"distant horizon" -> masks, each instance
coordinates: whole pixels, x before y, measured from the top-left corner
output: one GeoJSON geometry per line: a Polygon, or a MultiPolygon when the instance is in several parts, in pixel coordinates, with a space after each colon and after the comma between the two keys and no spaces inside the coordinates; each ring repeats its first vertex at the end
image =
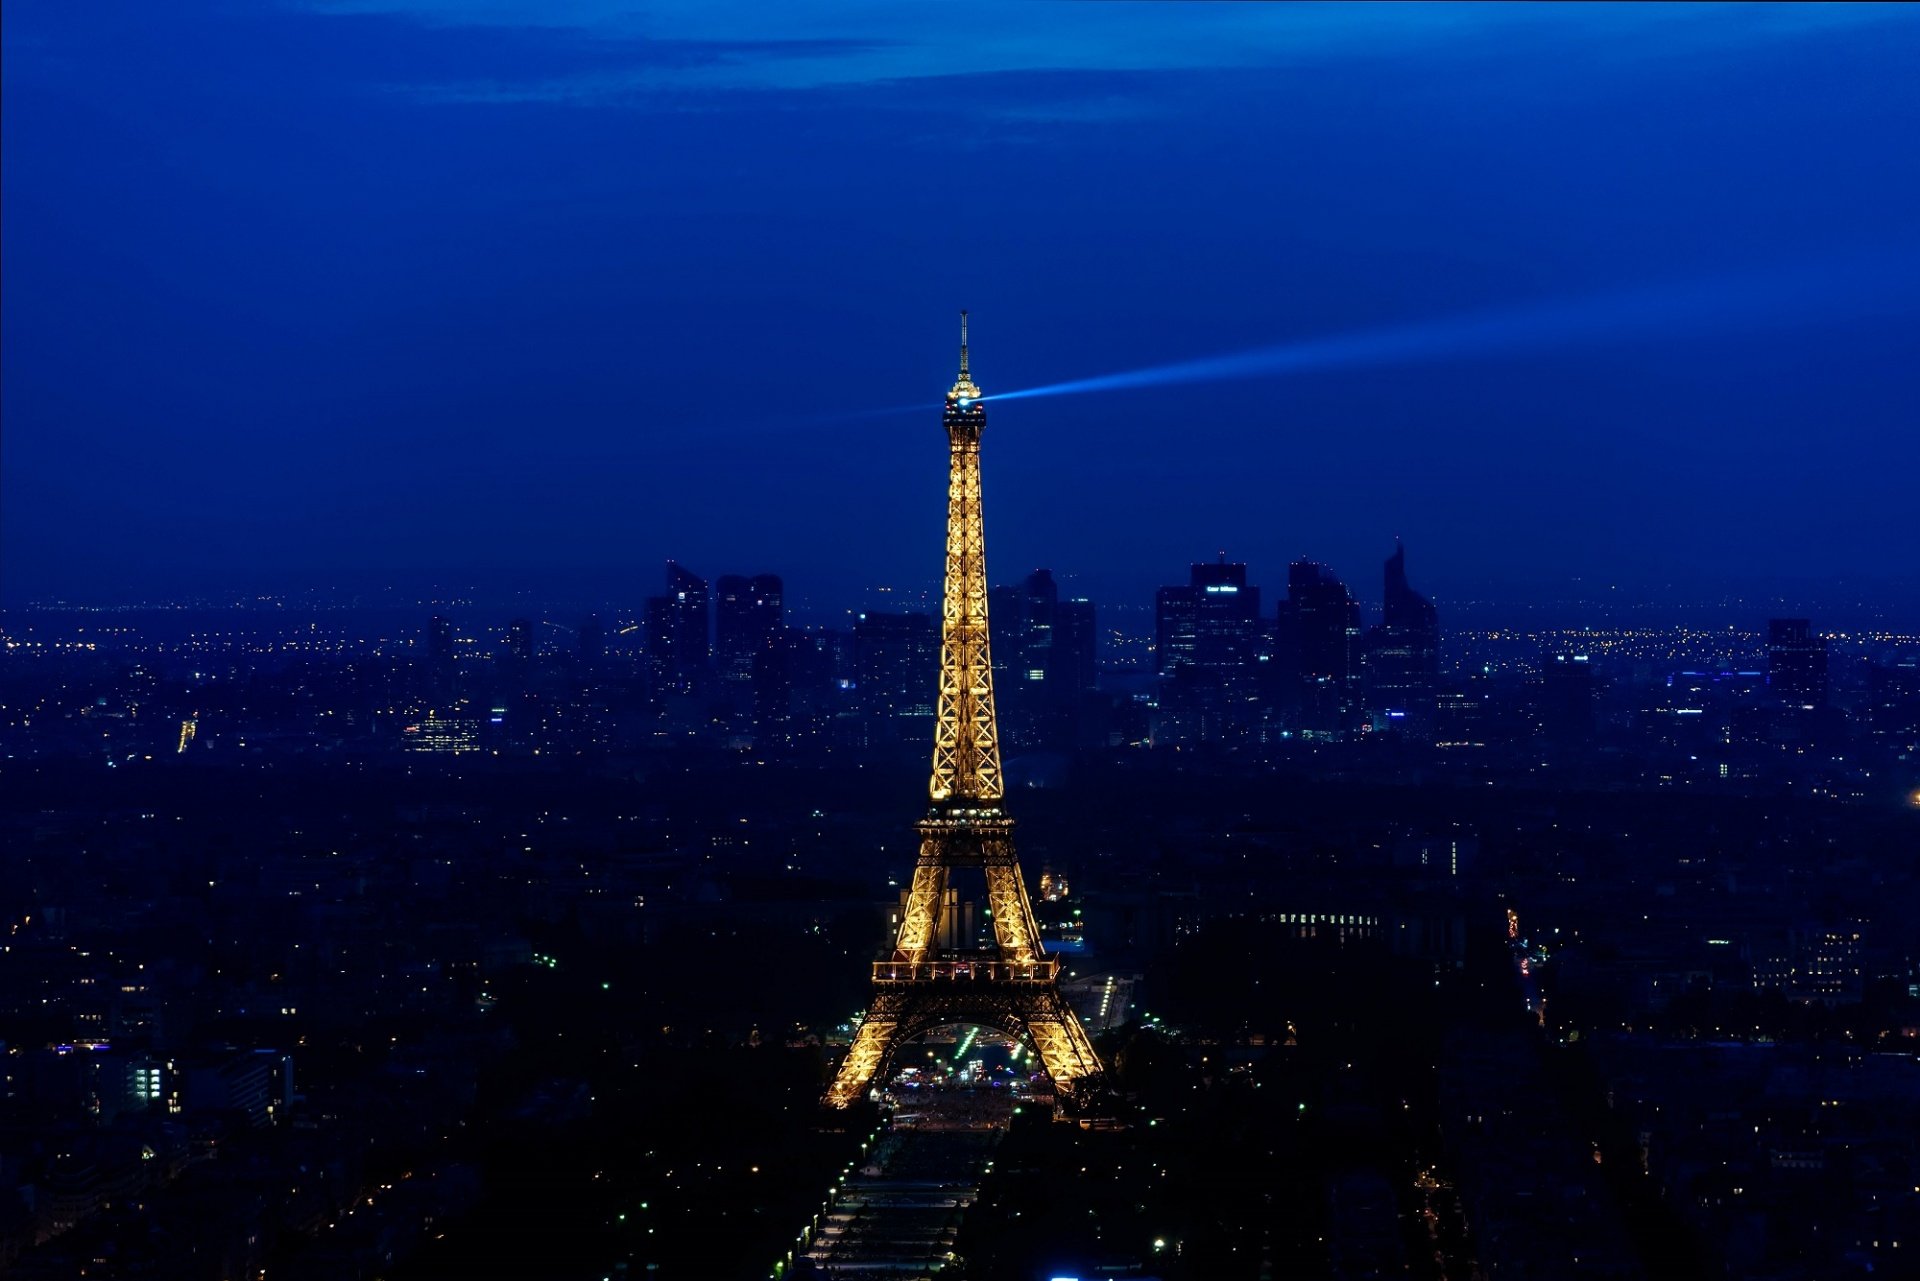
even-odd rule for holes
{"type": "MultiPolygon", "coordinates": [[[[0,616],[38,612],[247,609],[494,612],[519,610],[642,611],[646,597],[660,593],[664,556],[651,567],[317,572],[293,576],[240,576],[167,590],[123,586],[64,592],[8,593],[0,599],[0,616]]],[[[1652,626],[1699,622],[1760,628],[1772,617],[1809,617],[1817,629],[1835,631],[1881,628],[1920,634],[1920,585],[1854,578],[1799,582],[1730,579],[1720,584],[1672,581],[1652,586],[1581,581],[1517,583],[1423,572],[1416,547],[1409,547],[1409,580],[1441,610],[1441,627],[1521,624],[1564,630],[1590,623],[1637,623],[1652,626]]],[[[819,579],[771,564],[708,565],[682,558],[678,562],[711,584],[724,575],[777,574],[784,582],[789,616],[802,625],[819,626],[879,607],[882,593],[894,593],[900,613],[937,609],[940,581],[933,571],[919,581],[865,582],[819,579]]],[[[1156,588],[1185,581],[1186,561],[1156,581],[1146,575],[1093,577],[1049,564],[1063,597],[1091,599],[1098,608],[1152,612],[1156,588]]],[[[1249,583],[1262,589],[1262,613],[1269,616],[1286,593],[1287,564],[1248,560],[1249,583]]],[[[1380,568],[1364,576],[1330,565],[1370,619],[1380,610],[1380,568]]],[[[995,586],[1018,584],[1031,570],[993,572],[995,586]]]]}

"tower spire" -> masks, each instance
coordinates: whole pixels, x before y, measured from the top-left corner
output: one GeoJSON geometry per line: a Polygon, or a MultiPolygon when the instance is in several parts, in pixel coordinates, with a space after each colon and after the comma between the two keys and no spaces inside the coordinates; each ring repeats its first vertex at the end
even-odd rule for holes
{"type": "Polygon", "coordinates": [[[950,406],[956,405],[961,410],[973,409],[981,396],[981,391],[971,380],[969,364],[968,322],[969,312],[963,308],[960,313],[961,325],[959,371],[955,382],[949,391],[947,398],[950,406]]]}

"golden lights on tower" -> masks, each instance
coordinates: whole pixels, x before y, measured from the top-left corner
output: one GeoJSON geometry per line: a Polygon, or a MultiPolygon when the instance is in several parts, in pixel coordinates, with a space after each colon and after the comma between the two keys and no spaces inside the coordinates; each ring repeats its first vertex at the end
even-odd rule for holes
{"type": "Polygon", "coordinates": [[[874,996],[825,1101],[844,1108],[880,1079],[900,1046],[935,1027],[966,1024],[996,1028],[1031,1047],[1067,1107],[1083,1103],[1095,1093],[1103,1072],[1089,1038],[1059,989],[1060,961],[1045,954],[1015,852],[1011,820],[1001,807],[1004,789],[992,680],[980,452],[985,415],[981,392],[970,376],[967,313],[962,311],[959,373],[946,398],[942,419],[949,439],[949,494],[941,646],[929,813],[918,825],[921,847],[893,950],[873,965],[874,996]],[[985,949],[942,947],[942,917],[951,901],[950,874],[957,868],[979,868],[985,879],[995,946],[985,949]]]}

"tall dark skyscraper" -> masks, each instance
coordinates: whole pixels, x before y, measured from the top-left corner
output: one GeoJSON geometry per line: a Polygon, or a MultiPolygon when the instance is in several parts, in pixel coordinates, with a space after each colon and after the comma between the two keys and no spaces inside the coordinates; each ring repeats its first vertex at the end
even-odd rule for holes
{"type": "Polygon", "coordinates": [[[1260,637],[1259,588],[1246,583],[1246,564],[1225,562],[1224,557],[1217,562],[1192,564],[1188,585],[1162,587],[1156,595],[1156,643],[1158,671],[1164,676],[1188,665],[1215,672],[1248,668],[1256,661],[1260,637]]]}
{"type": "MultiPolygon", "coordinates": [[[[992,658],[999,689],[1006,691],[1010,685],[1044,685],[1050,680],[1059,589],[1050,570],[1042,568],[1028,575],[1020,584],[994,587],[989,594],[992,658]]],[[[1015,692],[1013,701],[1018,702],[1021,696],[1015,692]]]]}
{"type": "Polygon", "coordinates": [[[1058,589],[1050,569],[1041,568],[1028,575],[1023,584],[1025,607],[1021,660],[1021,676],[1030,684],[1044,684],[1051,678],[1054,649],[1054,634],[1058,604],[1058,589]]]}
{"type": "Polygon", "coordinates": [[[1192,565],[1190,589],[1195,593],[1193,660],[1197,667],[1232,674],[1237,680],[1251,681],[1261,646],[1262,630],[1259,587],[1248,585],[1245,563],[1227,563],[1223,557],[1218,563],[1192,565]]]}
{"type": "Polygon", "coordinates": [[[1362,621],[1359,606],[1345,585],[1324,565],[1304,560],[1290,563],[1287,598],[1278,605],[1275,660],[1281,704],[1303,729],[1332,731],[1346,726],[1355,698],[1361,662],[1362,621]]]}
{"type": "Polygon", "coordinates": [[[1044,567],[1029,574],[1020,584],[995,587],[989,593],[992,664],[999,696],[999,733],[1010,746],[1056,745],[1073,737],[1073,718],[1065,714],[1094,680],[1092,604],[1085,601],[1062,601],[1052,572],[1044,567]]]}
{"type": "MultiPolygon", "coordinates": [[[[989,589],[990,643],[992,663],[997,689],[1010,692],[1020,675],[1025,635],[1026,592],[1021,585],[1004,584],[989,589]]],[[[1008,718],[1008,710],[1018,698],[1003,695],[1001,709],[1002,722],[1008,718]]]]}
{"type": "Polygon", "coordinates": [[[1188,585],[1161,587],[1156,598],[1156,637],[1158,668],[1164,680],[1162,703],[1169,713],[1172,738],[1224,738],[1249,724],[1257,713],[1265,638],[1258,587],[1247,584],[1245,563],[1229,563],[1222,557],[1218,562],[1191,564],[1188,585]]]}
{"type": "Polygon", "coordinates": [[[1826,639],[1813,632],[1808,619],[1773,619],[1769,621],[1768,684],[1774,696],[1791,705],[1807,708],[1824,708],[1828,698],[1828,649],[1826,639]]]}
{"type": "Polygon", "coordinates": [[[1193,666],[1195,618],[1198,604],[1196,594],[1190,585],[1171,585],[1157,589],[1155,604],[1155,668],[1160,677],[1171,677],[1178,669],[1193,666]]]}
{"type": "Polygon", "coordinates": [[[709,669],[709,590],[706,581],[673,561],[666,562],[666,594],[647,599],[647,652],[657,688],[690,691],[703,685],[709,669]]]}
{"type": "Polygon", "coordinates": [[[1410,587],[1406,578],[1404,545],[1397,545],[1394,554],[1385,561],[1383,621],[1367,633],[1366,658],[1368,709],[1385,728],[1401,729],[1413,737],[1431,737],[1438,672],[1439,641],[1437,612],[1431,602],[1410,587]]]}
{"type": "Polygon", "coordinates": [[[724,575],[717,580],[715,591],[715,659],[720,680],[734,683],[751,683],[756,656],[769,646],[783,624],[783,583],[777,575],[761,574],[749,578],[738,575],[724,575]]]}

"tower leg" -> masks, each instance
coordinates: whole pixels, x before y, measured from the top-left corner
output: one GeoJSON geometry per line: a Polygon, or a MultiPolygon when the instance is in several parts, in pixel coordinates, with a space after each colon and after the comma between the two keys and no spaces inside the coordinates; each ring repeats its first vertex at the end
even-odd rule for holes
{"type": "Polygon", "coordinates": [[[1037,930],[1019,866],[1012,859],[1010,852],[1004,861],[988,861],[984,867],[988,898],[997,943],[1003,958],[1024,963],[1034,960],[1037,930]]]}
{"type": "Polygon", "coordinates": [[[861,1098],[870,1087],[874,1077],[891,1052],[898,1026],[894,1020],[870,1018],[862,1024],[824,1100],[829,1107],[844,1108],[861,1098]]]}
{"type": "Polygon", "coordinates": [[[934,837],[923,838],[922,855],[915,868],[907,905],[896,941],[896,948],[910,960],[921,961],[935,944],[948,880],[948,867],[939,857],[939,847],[934,837]]]}
{"type": "Polygon", "coordinates": [[[1100,1075],[1102,1068],[1089,1038],[1077,1017],[1061,996],[1054,992],[1044,1009],[1028,1017],[1027,1030],[1042,1063],[1057,1089],[1068,1091],[1100,1075]]]}

